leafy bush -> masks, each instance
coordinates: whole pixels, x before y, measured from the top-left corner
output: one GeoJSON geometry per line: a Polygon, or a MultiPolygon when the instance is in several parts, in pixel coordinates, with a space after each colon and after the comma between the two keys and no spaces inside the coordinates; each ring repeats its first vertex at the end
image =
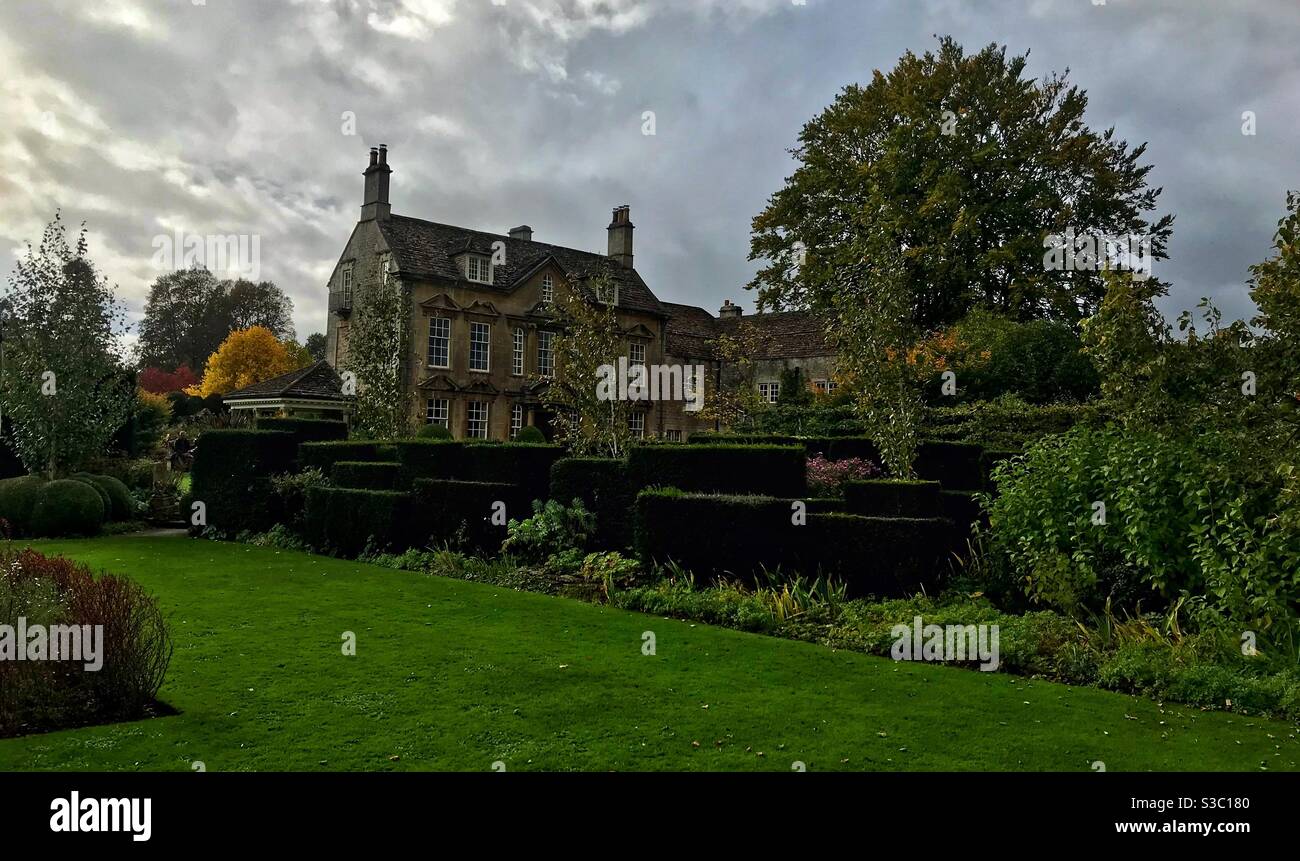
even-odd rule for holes
{"type": "Polygon", "coordinates": [[[98,533],[105,519],[105,507],[98,490],[88,483],[72,479],[59,479],[44,484],[38,489],[30,523],[31,534],[44,537],[89,536],[98,533]]]}
{"type": "Polygon", "coordinates": [[[1042,440],[1019,458],[1001,463],[994,472],[999,494],[990,505],[990,550],[1025,580],[1027,594],[1036,601],[1073,613],[1096,612],[1108,599],[1127,592],[1133,605],[1137,596],[1160,596],[1166,605],[1177,596],[1203,596],[1208,606],[1234,623],[1272,635],[1294,654],[1297,611],[1300,599],[1300,499],[1286,496],[1285,470],[1272,477],[1243,475],[1234,468],[1238,455],[1225,439],[1209,433],[1191,440],[1168,439],[1156,433],[1110,427],[1099,431],[1077,428],[1064,436],[1042,440]],[[1105,503],[1105,524],[1099,523],[1097,503],[1105,503]]]}
{"type": "Polygon", "coordinates": [[[522,428],[515,438],[515,442],[519,443],[538,444],[545,444],[548,442],[544,434],[539,428],[530,425],[522,428]]]}
{"type": "Polygon", "coordinates": [[[844,483],[851,480],[864,480],[880,475],[880,469],[875,463],[859,458],[850,458],[838,461],[830,461],[819,455],[809,456],[807,464],[807,477],[809,492],[817,497],[838,497],[843,495],[842,490],[844,483]]]}
{"type": "Polygon", "coordinates": [[[760,445],[752,446],[711,445],[689,446],[635,447],[629,453],[628,472],[633,486],[637,488],[656,486],[673,487],[686,491],[729,493],[752,493],[783,497],[801,497],[807,491],[805,454],[801,447],[760,445]]]}
{"type": "Polygon", "coordinates": [[[173,651],[166,624],[156,602],[132,581],[106,573],[96,578],[86,566],[60,557],[48,557],[32,550],[0,549],[0,618],[8,621],[23,617],[31,624],[102,627],[98,656],[103,666],[88,671],[85,664],[94,662],[83,653],[84,661],[0,661],[0,736],[4,736],[143,717],[153,708],[173,651]]]}
{"type": "Polygon", "coordinates": [[[422,426],[416,433],[416,437],[422,439],[445,440],[451,440],[453,437],[449,429],[441,425],[430,423],[422,426]]]}
{"type": "Polygon", "coordinates": [[[36,503],[38,490],[47,482],[42,476],[29,475],[0,480],[0,517],[7,521],[10,532],[14,535],[27,535],[31,525],[32,513],[36,503]]]}
{"type": "Polygon", "coordinates": [[[387,490],[397,489],[400,467],[399,463],[376,461],[339,461],[334,463],[330,473],[331,483],[339,487],[362,489],[387,490]]]}
{"type": "Polygon", "coordinates": [[[520,521],[512,519],[508,522],[508,536],[501,549],[502,553],[528,563],[541,564],[550,556],[569,550],[585,550],[595,530],[595,516],[587,511],[581,499],[575,498],[568,507],[555,500],[533,500],[533,516],[520,521]]]}

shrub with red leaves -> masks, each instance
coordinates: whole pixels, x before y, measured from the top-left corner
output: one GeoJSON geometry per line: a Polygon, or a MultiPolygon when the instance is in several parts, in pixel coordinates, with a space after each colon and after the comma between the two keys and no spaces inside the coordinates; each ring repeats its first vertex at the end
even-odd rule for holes
{"type": "Polygon", "coordinates": [[[156,699],[172,654],[170,635],[156,601],[132,580],[107,573],[96,578],[87,566],[65,558],[6,547],[0,550],[0,624],[16,629],[21,616],[30,630],[34,626],[103,626],[99,670],[86,670],[86,662],[63,660],[0,660],[0,737],[144,717],[156,711],[156,699]]]}
{"type": "Polygon", "coordinates": [[[187,387],[195,385],[200,381],[192,370],[186,365],[182,364],[170,373],[158,368],[147,368],[141,371],[138,376],[138,386],[146,391],[156,394],[166,394],[177,391],[184,391],[187,387]]]}

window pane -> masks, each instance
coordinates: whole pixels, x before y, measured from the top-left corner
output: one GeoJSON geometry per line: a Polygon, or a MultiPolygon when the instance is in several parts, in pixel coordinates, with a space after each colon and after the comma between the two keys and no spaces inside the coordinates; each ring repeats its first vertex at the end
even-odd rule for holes
{"type": "Polygon", "coordinates": [[[450,318],[430,317],[429,329],[428,363],[432,366],[445,368],[449,366],[450,318]]]}
{"type": "Polygon", "coordinates": [[[467,437],[486,439],[488,423],[488,403],[472,401],[467,404],[467,437]]]}
{"type": "Polygon", "coordinates": [[[539,376],[548,377],[552,375],[554,369],[553,348],[553,332],[539,331],[538,336],[538,352],[537,371],[539,376]]]}
{"type": "Polygon", "coordinates": [[[513,333],[512,374],[517,375],[523,375],[524,369],[525,331],[521,328],[516,328],[513,333]]]}
{"type": "Polygon", "coordinates": [[[485,323],[471,322],[470,342],[469,369],[473,371],[488,371],[489,365],[490,324],[485,323]]]}

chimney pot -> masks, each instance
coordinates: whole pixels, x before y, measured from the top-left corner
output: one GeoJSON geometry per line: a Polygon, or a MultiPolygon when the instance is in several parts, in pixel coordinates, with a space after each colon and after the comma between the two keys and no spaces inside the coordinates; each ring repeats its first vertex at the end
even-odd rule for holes
{"type": "Polygon", "coordinates": [[[634,226],[630,220],[630,206],[622,205],[614,208],[611,222],[607,230],[608,234],[608,256],[615,259],[623,268],[633,269],[633,236],[634,226]]]}
{"type": "Polygon", "coordinates": [[[382,144],[377,148],[371,147],[368,167],[363,173],[365,180],[361,221],[386,220],[390,217],[391,209],[389,202],[389,174],[393,173],[387,162],[387,146],[382,144]]]}
{"type": "Polygon", "coordinates": [[[743,312],[741,307],[732,303],[731,299],[726,299],[723,304],[719,312],[720,319],[738,318],[742,316],[743,312]]]}

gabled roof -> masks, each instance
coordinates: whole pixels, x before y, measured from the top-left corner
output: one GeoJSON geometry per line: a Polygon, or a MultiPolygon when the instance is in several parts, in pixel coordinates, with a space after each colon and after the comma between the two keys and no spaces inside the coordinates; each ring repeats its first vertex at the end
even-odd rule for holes
{"type": "Polygon", "coordinates": [[[240,389],[223,396],[224,401],[251,399],[284,398],[302,400],[340,400],[346,397],[342,393],[342,381],[340,376],[327,362],[322,360],[282,375],[240,389]]]}
{"type": "Polygon", "coordinates": [[[490,291],[509,292],[548,259],[552,259],[573,281],[581,282],[600,274],[606,274],[618,285],[619,307],[657,314],[666,313],[662,304],[634,270],[625,268],[609,256],[498,234],[494,234],[397,215],[378,223],[402,275],[464,280],[456,261],[457,256],[468,251],[491,256],[495,242],[505,243],[505,263],[494,267],[493,285],[474,284],[474,288],[490,291]]]}
{"type": "Polygon", "coordinates": [[[753,358],[763,360],[830,356],[836,353],[826,340],[826,323],[824,319],[808,311],[789,311],[723,318],[716,317],[703,308],[673,303],[663,303],[670,315],[666,329],[667,343],[666,348],[669,355],[688,358],[717,358],[715,340],[723,334],[741,338],[742,330],[751,333],[756,350],[753,358]]]}

